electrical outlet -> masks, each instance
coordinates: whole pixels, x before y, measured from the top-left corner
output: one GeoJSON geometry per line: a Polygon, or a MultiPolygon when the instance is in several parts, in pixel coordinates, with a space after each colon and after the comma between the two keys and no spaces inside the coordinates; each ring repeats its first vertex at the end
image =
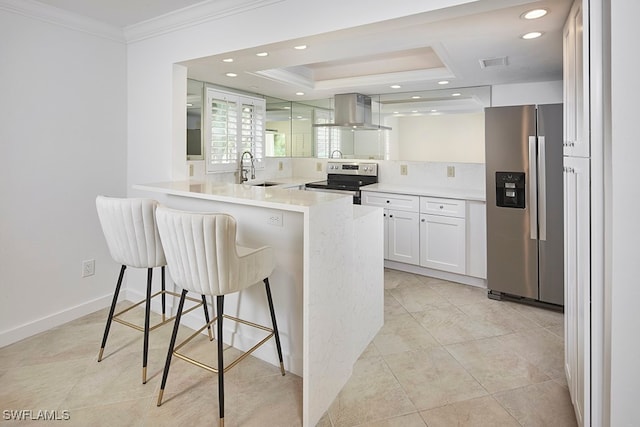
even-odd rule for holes
{"type": "Polygon", "coordinates": [[[322,172],[322,164],[321,162],[317,162],[316,165],[316,171],[321,172],[322,172]]]}
{"type": "Polygon", "coordinates": [[[267,223],[271,225],[283,227],[283,213],[279,211],[273,211],[268,214],[267,221],[267,223]]]}
{"type": "Polygon", "coordinates": [[[405,164],[401,165],[400,166],[400,174],[403,175],[408,175],[408,166],[405,164]]]}
{"type": "Polygon", "coordinates": [[[283,170],[283,163],[284,162],[280,161],[278,163],[278,170],[281,171],[283,170]]]}
{"type": "Polygon", "coordinates": [[[455,166],[447,166],[447,177],[455,177],[455,166]]]}
{"type": "Polygon", "coordinates": [[[86,260],[82,262],[82,277],[86,277],[91,276],[95,274],[95,261],[96,260],[92,259],[90,260],[86,260]]]}

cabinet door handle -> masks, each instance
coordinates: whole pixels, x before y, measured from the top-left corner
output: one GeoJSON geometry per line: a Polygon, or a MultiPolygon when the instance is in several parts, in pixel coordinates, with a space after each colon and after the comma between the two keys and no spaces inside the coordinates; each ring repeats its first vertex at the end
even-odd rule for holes
{"type": "Polygon", "coordinates": [[[393,215],[389,215],[390,218],[393,218],[393,215]]]}
{"type": "Polygon", "coordinates": [[[443,209],[443,205],[440,205],[440,209],[443,209]]]}
{"type": "Polygon", "coordinates": [[[423,218],[422,220],[421,218],[421,222],[425,222],[427,221],[423,218]]]}
{"type": "Polygon", "coordinates": [[[386,203],[390,203],[390,201],[388,200],[386,200],[386,203]]]}

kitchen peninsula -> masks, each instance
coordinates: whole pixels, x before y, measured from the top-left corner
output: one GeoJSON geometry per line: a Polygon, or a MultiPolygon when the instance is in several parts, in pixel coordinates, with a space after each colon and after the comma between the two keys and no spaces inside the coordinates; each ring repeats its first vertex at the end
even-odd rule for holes
{"type": "MultiPolygon", "coordinates": [[[[329,193],[301,191],[291,183],[267,186],[180,181],[133,186],[142,196],[151,197],[172,208],[204,212],[223,212],[233,215],[238,221],[238,242],[249,247],[272,246],[276,252],[277,266],[270,278],[282,344],[286,369],[303,378],[302,418],[304,427],[316,424],[351,375],[354,363],[383,324],[383,232],[381,208],[353,205],[351,197],[329,193]]],[[[270,324],[263,293],[250,289],[237,295],[230,295],[228,299],[229,314],[263,324],[270,324]]],[[[243,328],[225,332],[227,343],[242,350],[249,349],[258,339],[243,328]]],[[[265,345],[253,354],[277,366],[275,348],[265,345]]],[[[193,311],[191,320],[185,318],[185,324],[195,326],[200,320],[193,311]]]]}

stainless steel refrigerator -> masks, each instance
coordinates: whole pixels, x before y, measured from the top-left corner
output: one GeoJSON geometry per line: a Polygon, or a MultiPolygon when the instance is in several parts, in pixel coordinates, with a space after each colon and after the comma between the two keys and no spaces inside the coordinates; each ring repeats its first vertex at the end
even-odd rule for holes
{"type": "Polygon", "coordinates": [[[485,108],[486,195],[487,217],[487,284],[490,298],[516,297],[560,306],[564,305],[563,266],[563,129],[562,104],[500,107],[485,108]]]}

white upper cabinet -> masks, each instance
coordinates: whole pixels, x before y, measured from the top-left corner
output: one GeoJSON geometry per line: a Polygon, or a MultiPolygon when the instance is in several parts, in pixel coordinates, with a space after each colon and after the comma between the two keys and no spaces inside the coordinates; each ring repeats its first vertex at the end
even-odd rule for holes
{"type": "Polygon", "coordinates": [[[586,34],[583,24],[583,6],[578,0],[572,7],[563,31],[563,71],[564,89],[563,93],[565,126],[564,131],[563,152],[564,156],[583,157],[589,157],[590,153],[588,130],[584,127],[588,124],[585,118],[585,111],[588,111],[589,93],[587,86],[589,80],[585,76],[586,71],[584,66],[588,61],[588,45],[584,42],[586,34]]]}

